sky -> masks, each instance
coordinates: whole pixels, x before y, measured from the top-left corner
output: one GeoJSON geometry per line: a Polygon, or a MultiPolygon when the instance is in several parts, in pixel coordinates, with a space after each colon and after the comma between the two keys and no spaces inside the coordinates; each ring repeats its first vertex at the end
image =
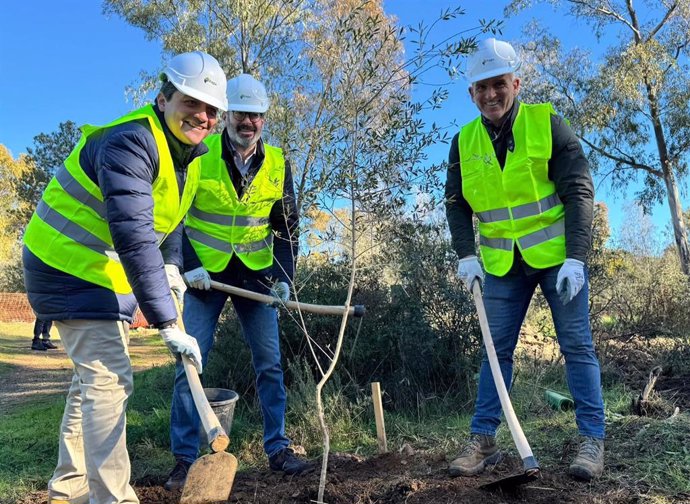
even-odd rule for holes
{"type": "MultiPolygon", "coordinates": [[[[138,84],[139,73],[162,67],[161,46],[159,42],[147,40],[141,30],[132,27],[116,16],[106,17],[102,12],[101,2],[96,0],[26,0],[5,2],[0,19],[0,114],[4,119],[0,128],[0,143],[8,147],[15,157],[31,146],[35,135],[56,131],[60,123],[69,120],[79,124],[104,124],[130,111],[135,105],[126,98],[126,86],[138,84]]],[[[566,46],[596,47],[590,39],[592,30],[554,13],[550,6],[535,7],[515,18],[504,19],[503,9],[508,2],[496,0],[468,0],[460,3],[443,0],[384,0],[385,11],[399,18],[399,24],[407,26],[431,22],[445,9],[461,6],[467,11],[464,15],[440,26],[435,36],[477,26],[479,19],[495,18],[504,20],[502,39],[516,42],[522,38],[522,28],[529,19],[536,18],[550,25],[555,33],[560,34],[566,46]]],[[[442,108],[425,119],[444,125],[466,123],[479,113],[469,99],[466,82],[461,79],[449,84],[443,75],[426,77],[427,84],[419,88],[420,95],[428,95],[432,86],[443,82],[449,90],[449,99],[442,108]]],[[[610,192],[604,184],[597,184],[597,199],[608,204],[612,229],[617,230],[629,214],[633,190],[627,198],[610,192]]],[[[670,218],[667,204],[656,206],[651,221],[663,232],[670,218]]],[[[447,158],[448,145],[438,145],[427,152],[433,162],[447,158]]],[[[686,196],[683,201],[685,209],[689,202],[686,196]]]]}

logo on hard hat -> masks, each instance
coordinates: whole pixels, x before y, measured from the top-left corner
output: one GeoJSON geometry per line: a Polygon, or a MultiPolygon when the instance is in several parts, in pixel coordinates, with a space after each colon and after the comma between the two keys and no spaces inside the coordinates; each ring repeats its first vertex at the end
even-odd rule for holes
{"type": "Polygon", "coordinates": [[[251,95],[241,94],[239,95],[240,99],[251,99],[251,95]]]}
{"type": "Polygon", "coordinates": [[[488,58],[481,61],[481,65],[483,66],[490,62],[494,61],[494,58],[488,58]]]}
{"type": "Polygon", "coordinates": [[[208,76],[207,75],[204,79],[204,83],[209,83],[209,82],[214,85],[217,86],[217,83],[214,81],[208,76]]]}

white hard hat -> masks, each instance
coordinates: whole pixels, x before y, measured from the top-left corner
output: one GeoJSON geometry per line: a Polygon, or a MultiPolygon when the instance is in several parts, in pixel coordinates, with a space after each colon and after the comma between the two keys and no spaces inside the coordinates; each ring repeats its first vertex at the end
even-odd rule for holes
{"type": "Polygon", "coordinates": [[[466,78],[472,83],[493,77],[516,72],[521,67],[521,62],[515,50],[509,43],[491,38],[480,41],[478,44],[477,50],[468,57],[467,64],[466,78]]]}
{"type": "Polygon", "coordinates": [[[202,101],[223,111],[227,111],[226,76],[217,60],[208,54],[200,51],[194,51],[177,55],[171,59],[168,65],[163,72],[169,81],[182,93],[202,101]]]}
{"type": "Polygon", "coordinates": [[[242,74],[231,79],[228,83],[228,91],[229,110],[235,111],[264,113],[268,110],[270,103],[266,90],[263,84],[249,74],[242,74]]]}

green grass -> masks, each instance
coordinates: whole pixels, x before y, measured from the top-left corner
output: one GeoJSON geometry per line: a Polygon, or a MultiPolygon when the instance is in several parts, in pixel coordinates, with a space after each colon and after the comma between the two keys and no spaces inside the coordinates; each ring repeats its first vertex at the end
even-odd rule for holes
{"type": "Polygon", "coordinates": [[[10,502],[32,490],[44,488],[54,468],[57,458],[58,432],[65,400],[58,398],[40,405],[28,404],[15,413],[4,415],[0,418],[0,446],[2,446],[2,455],[0,459],[0,502],[10,502]]]}
{"type": "MultiPolygon", "coordinates": [[[[675,495],[690,488],[690,417],[684,413],[669,421],[629,416],[631,392],[618,384],[605,390],[608,437],[606,448],[606,468],[603,483],[632,489],[645,496],[641,502],[672,504],[675,495]]],[[[25,404],[0,418],[0,503],[9,503],[33,490],[45,489],[57,459],[58,433],[64,402],[62,397],[35,404],[25,404]]],[[[134,480],[163,481],[174,461],[169,449],[169,415],[174,369],[171,364],[135,373],[135,385],[128,409],[128,444],[134,480]]],[[[543,468],[564,469],[576,451],[577,433],[573,413],[553,411],[542,396],[545,388],[566,391],[561,367],[555,365],[541,369],[527,366],[521,368],[512,393],[513,403],[532,448],[543,468]]],[[[390,450],[396,450],[407,443],[418,449],[432,450],[453,458],[468,433],[472,404],[456,405],[438,400],[409,412],[386,412],[386,425],[390,450]]],[[[377,443],[373,409],[367,396],[352,402],[342,393],[343,387],[335,380],[326,387],[324,401],[331,434],[331,452],[344,451],[366,456],[376,453],[377,443]]],[[[321,432],[314,411],[314,382],[308,372],[292,368],[293,379],[289,394],[287,424],[288,434],[295,443],[305,447],[310,458],[319,456],[322,448],[321,432]]],[[[230,450],[239,458],[242,468],[266,465],[262,444],[262,423],[254,397],[239,400],[235,413],[230,450]]],[[[499,445],[516,454],[508,429],[503,424],[498,433],[499,445]]],[[[145,344],[160,345],[156,338],[147,338],[145,344]]]]}

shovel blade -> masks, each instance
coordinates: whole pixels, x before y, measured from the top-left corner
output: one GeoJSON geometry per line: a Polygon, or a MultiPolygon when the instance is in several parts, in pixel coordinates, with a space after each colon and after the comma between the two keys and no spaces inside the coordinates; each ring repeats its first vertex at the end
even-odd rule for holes
{"type": "Polygon", "coordinates": [[[513,490],[521,485],[534,481],[540,477],[540,471],[538,470],[529,470],[519,474],[509,476],[486,484],[480,485],[480,489],[491,491],[502,490],[509,491],[513,490]]]}
{"type": "Polygon", "coordinates": [[[180,500],[180,504],[213,504],[226,502],[229,498],[238,464],[237,459],[233,455],[226,452],[220,452],[202,456],[193,463],[188,472],[180,500]]]}

